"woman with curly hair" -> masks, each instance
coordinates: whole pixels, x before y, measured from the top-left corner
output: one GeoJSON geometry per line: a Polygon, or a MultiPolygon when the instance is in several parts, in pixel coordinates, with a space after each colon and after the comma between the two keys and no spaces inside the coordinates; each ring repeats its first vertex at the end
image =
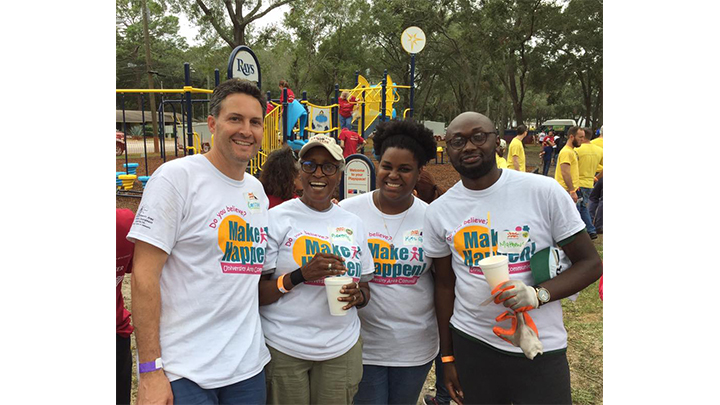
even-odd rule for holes
{"type": "Polygon", "coordinates": [[[394,121],[378,124],[374,139],[374,154],[379,157],[376,179],[378,190],[341,201],[340,206],[350,212],[361,213],[368,236],[368,246],[374,260],[375,276],[370,282],[373,298],[366,307],[359,311],[363,348],[363,375],[354,404],[416,404],[428,372],[439,350],[439,340],[433,300],[433,279],[431,273],[432,260],[424,255],[422,245],[423,218],[428,204],[413,195],[413,191],[426,163],[434,158],[437,146],[431,130],[413,121],[394,121]]]}
{"type": "Polygon", "coordinates": [[[299,173],[298,164],[290,147],[285,146],[280,149],[271,152],[262,168],[259,180],[263,185],[265,192],[269,199],[269,209],[283,202],[296,197],[297,184],[299,173]]]}

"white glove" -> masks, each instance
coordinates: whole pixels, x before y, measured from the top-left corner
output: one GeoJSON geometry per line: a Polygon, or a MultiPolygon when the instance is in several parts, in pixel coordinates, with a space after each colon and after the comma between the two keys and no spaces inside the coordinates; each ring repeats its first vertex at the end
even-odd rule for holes
{"type": "Polygon", "coordinates": [[[516,347],[520,347],[527,358],[531,360],[538,354],[543,354],[543,347],[538,336],[538,332],[533,320],[527,312],[512,313],[511,311],[506,311],[495,319],[498,323],[510,319],[512,323],[510,329],[503,329],[498,326],[493,327],[493,332],[499,337],[516,347]]]}
{"type": "Polygon", "coordinates": [[[498,304],[502,303],[505,307],[513,309],[516,312],[522,312],[537,308],[539,304],[536,292],[534,288],[526,285],[520,280],[509,280],[493,288],[492,295],[495,296],[494,302],[498,304]]]}

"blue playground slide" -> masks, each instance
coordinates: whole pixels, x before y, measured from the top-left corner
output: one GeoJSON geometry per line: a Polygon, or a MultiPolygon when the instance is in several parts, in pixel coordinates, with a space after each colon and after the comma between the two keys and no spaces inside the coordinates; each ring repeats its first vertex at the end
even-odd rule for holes
{"type": "MultiPolygon", "coordinates": [[[[307,112],[301,103],[296,98],[293,102],[288,104],[287,121],[285,124],[287,128],[286,134],[292,134],[292,129],[299,120],[299,132],[300,138],[304,138],[304,131],[307,124],[307,112]]],[[[303,140],[291,140],[287,142],[294,150],[298,150],[307,142],[303,140]]]]}

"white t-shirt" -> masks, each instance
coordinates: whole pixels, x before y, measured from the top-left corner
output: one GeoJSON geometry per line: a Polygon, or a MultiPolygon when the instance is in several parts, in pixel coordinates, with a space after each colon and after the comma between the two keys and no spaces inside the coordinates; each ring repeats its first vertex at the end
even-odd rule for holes
{"type": "Polygon", "coordinates": [[[349,211],[361,214],[368,234],[368,244],[374,260],[375,275],[370,284],[372,297],[368,305],[359,311],[363,344],[363,364],[393,367],[403,367],[423,365],[434,359],[439,351],[439,339],[434,304],[434,285],[431,270],[432,259],[424,254],[422,244],[424,214],[428,204],[416,197],[410,209],[397,215],[382,214],[372,201],[372,192],[343,200],[338,204],[349,211]]]}
{"type": "Polygon", "coordinates": [[[140,240],[160,248],[169,255],[160,276],[161,306],[159,337],[164,370],[170,382],[184,377],[207,389],[222,387],[245,380],[261,372],[271,358],[263,337],[259,315],[258,285],[267,246],[268,200],[259,181],[246,173],[242,181],[233,180],[221,173],[203,155],[192,155],[163,164],[150,178],[127,239],[131,241],[140,240]]]}
{"type": "MultiPolygon", "coordinates": [[[[503,305],[491,303],[485,307],[479,305],[490,296],[490,289],[477,263],[489,254],[487,221],[489,215],[492,234],[492,246],[497,250],[499,233],[511,231],[525,231],[529,233],[528,242],[520,254],[508,254],[510,278],[522,280],[528,286],[534,285],[530,267],[530,259],[534,253],[551,246],[582,230],[585,226],[568,193],[553,178],[503,169],[498,181],[486,190],[472,190],[465,188],[460,181],[427,208],[424,229],[424,247],[426,255],[437,258],[452,255],[452,266],[456,277],[454,311],[450,321],[453,327],[465,333],[504,351],[522,353],[521,349],[512,345],[497,337],[492,330],[493,326],[510,327],[509,322],[497,323],[494,319],[507,310],[503,305]]],[[[544,352],[567,348],[567,334],[564,326],[560,299],[528,312],[537,326],[544,352]]]]}
{"type": "MultiPolygon", "coordinates": [[[[365,228],[359,217],[333,204],[329,210],[321,212],[309,208],[299,198],[286,201],[270,210],[269,237],[263,274],[271,274],[275,281],[280,275],[291,272],[310,261],[317,252],[332,253],[344,257],[348,275],[357,283],[363,274],[373,274],[373,264],[367,245],[365,228]]],[[[337,358],[349,350],[357,343],[360,333],[360,323],[355,306],[350,308],[346,316],[331,316],[323,279],[298,285],[274,303],[260,307],[263,331],[268,345],[290,356],[311,361],[321,361],[337,358]]]]}

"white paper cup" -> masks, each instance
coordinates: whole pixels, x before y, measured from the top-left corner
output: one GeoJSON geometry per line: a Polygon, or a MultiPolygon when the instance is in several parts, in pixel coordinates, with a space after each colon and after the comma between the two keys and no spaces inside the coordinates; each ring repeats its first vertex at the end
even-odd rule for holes
{"type": "Polygon", "coordinates": [[[504,255],[496,255],[483,258],[478,264],[485,276],[486,280],[490,287],[491,291],[498,285],[505,281],[509,280],[508,257],[504,255]]]}
{"type": "Polygon", "coordinates": [[[338,301],[338,297],[346,297],[350,295],[340,293],[342,286],[353,283],[353,278],[348,276],[336,276],[324,278],[324,282],[331,316],[346,316],[348,311],[341,309],[349,303],[345,301],[338,301]]]}

